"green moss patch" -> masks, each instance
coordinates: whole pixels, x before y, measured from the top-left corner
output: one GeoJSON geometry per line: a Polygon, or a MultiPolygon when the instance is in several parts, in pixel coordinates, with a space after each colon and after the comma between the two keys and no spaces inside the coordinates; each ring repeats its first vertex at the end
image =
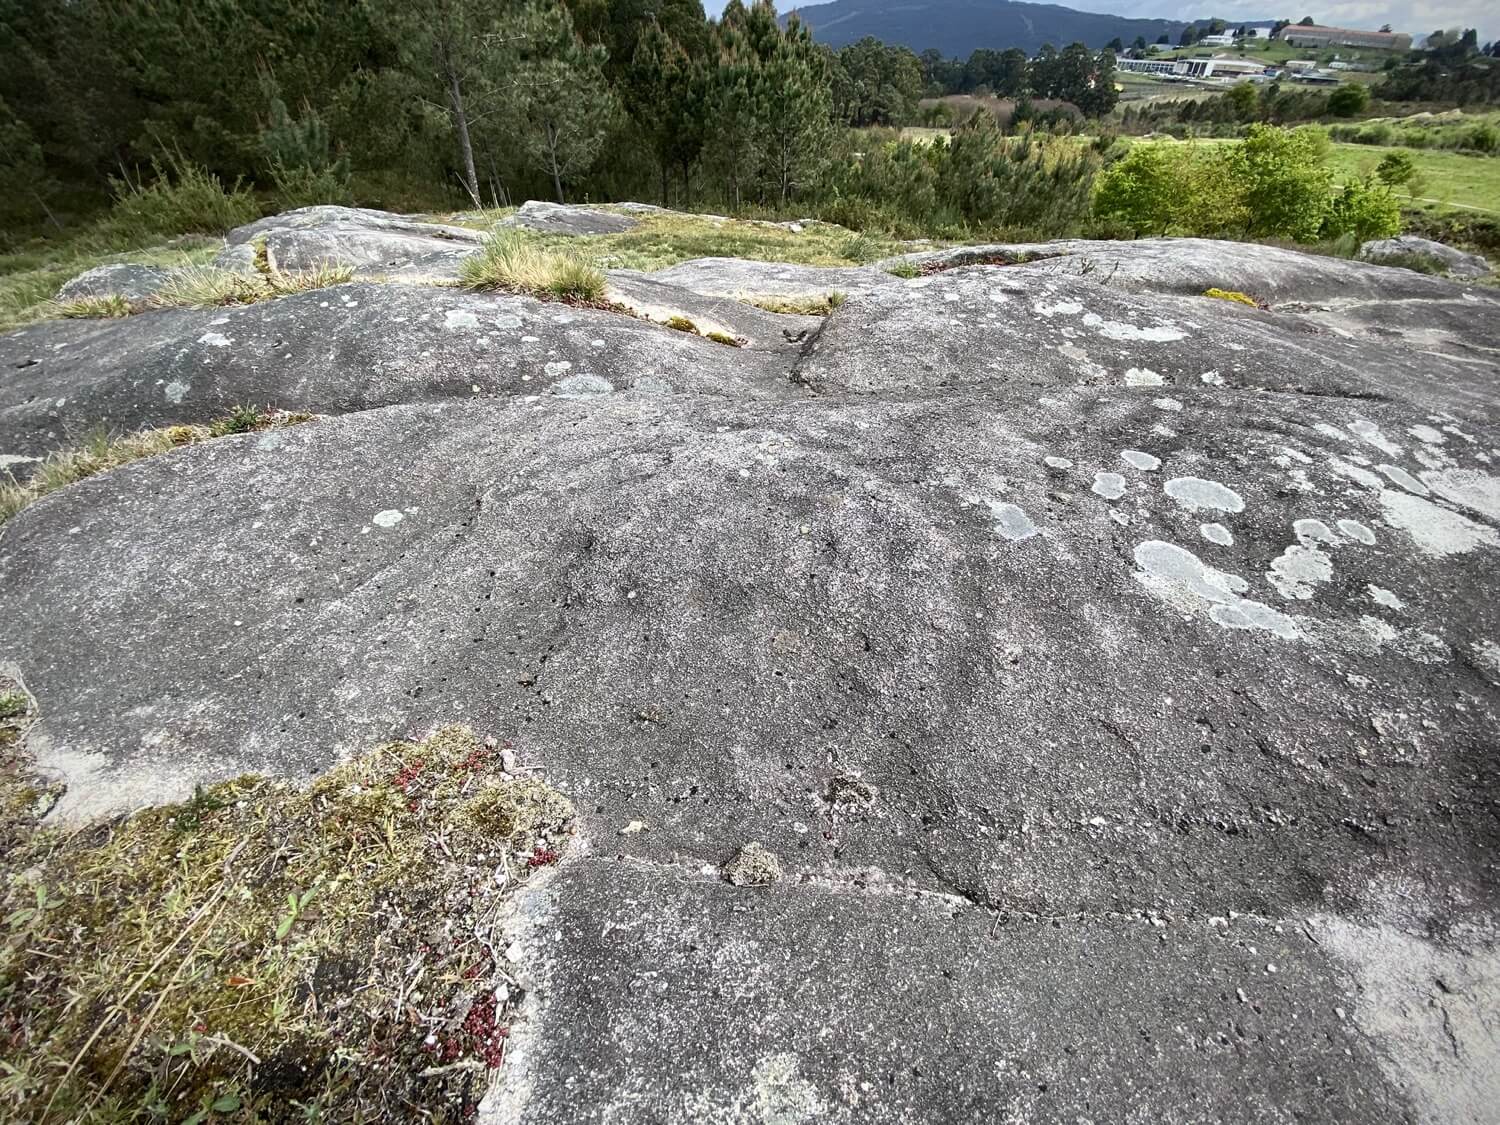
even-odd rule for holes
{"type": "MultiPolygon", "coordinates": [[[[516,984],[499,925],[506,898],[558,858],[568,839],[574,808],[535,775],[506,772],[503,749],[464,728],[449,726],[420,741],[391,742],[330,770],[305,789],[285,780],[247,776],[202,789],[189,801],[78,829],[40,824],[58,791],[35,779],[16,738],[0,743],[0,800],[6,809],[0,944],[0,1118],[38,1122],[294,1120],[459,1122],[470,1119],[505,1051],[516,984]]],[[[28,719],[4,720],[11,731],[28,719]]]]}
{"type": "Polygon", "coordinates": [[[1206,290],[1203,295],[1206,297],[1244,304],[1254,308],[1264,308],[1262,304],[1253,297],[1242,292],[1225,290],[1217,287],[1213,287],[1206,290]]]}

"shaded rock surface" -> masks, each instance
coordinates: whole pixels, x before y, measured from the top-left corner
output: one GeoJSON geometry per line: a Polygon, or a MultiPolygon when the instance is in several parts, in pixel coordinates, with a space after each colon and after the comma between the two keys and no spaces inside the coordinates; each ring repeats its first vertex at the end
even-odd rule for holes
{"type": "Polygon", "coordinates": [[[239,403],[253,403],[324,413],[341,413],[396,403],[482,396],[543,395],[581,386],[659,394],[687,389],[749,398],[788,397],[798,392],[768,358],[615,313],[509,296],[400,285],[348,284],[230,309],[161,311],[117,321],[66,321],[42,323],[0,339],[0,454],[34,456],[81,439],[99,426],[133,429],[176,421],[208,421],[239,403]]]}
{"type": "Polygon", "coordinates": [[[366,209],[332,206],[315,206],[275,215],[236,229],[226,237],[226,248],[213,263],[222,268],[248,273],[256,269],[254,258],[257,245],[264,246],[267,267],[284,271],[304,271],[327,265],[352,267],[358,277],[396,277],[404,279],[452,280],[458,276],[459,261],[476,250],[484,238],[480,231],[366,209]]]}
{"type": "Polygon", "coordinates": [[[57,299],[63,301],[114,296],[119,296],[131,302],[141,301],[155,294],[164,284],[170,273],[168,268],[130,263],[116,263],[94,267],[65,283],[57,294],[57,299]]]}
{"type": "Polygon", "coordinates": [[[1425,259],[1451,276],[1466,279],[1481,277],[1491,272],[1490,264],[1483,255],[1466,252],[1439,242],[1412,235],[1404,235],[1389,239],[1368,241],[1361,245],[1358,255],[1361,259],[1378,263],[1393,260],[1397,263],[1413,256],[1425,259]]]}
{"type": "Polygon", "coordinates": [[[621,233],[634,229],[639,223],[628,216],[595,208],[560,204],[533,200],[525,203],[512,215],[500,221],[499,226],[521,227],[546,233],[569,235],[592,235],[621,233]]]}
{"type": "MultiPolygon", "coordinates": [[[[0,527],[0,658],[39,702],[28,748],[70,781],[63,816],[158,800],[252,769],[303,776],[389,735],[456,721],[505,736],[580,808],[582,839],[509,922],[527,1006],[482,1119],[506,1121],[1488,1121],[1495,1091],[1500,760],[1500,433],[1496,298],[1416,273],[1220,244],[1164,243],[1111,274],[1059,267],[1069,256],[898,279],[877,271],[797,347],[729,348],[618,314],[421,288],[347,286],[237,311],[46,326],[0,339],[0,417],[13,444],[62,426],[34,401],[84,398],[70,425],[109,410],[161,422],[208,390],[347,414],[272,433],[225,438],[142,461],[51,495],[0,527]],[[732,886],[720,872],[753,839],[780,858],[781,880],[732,886]],[[1279,296],[1269,312],[1193,295],[1234,281],[1225,262],[1279,296]],[[157,381],[192,376],[189,393],[169,404],[157,381]],[[574,365],[548,378],[549,350],[574,365]]],[[[644,279],[711,298],[783,269],[703,261],[644,279]]]]}

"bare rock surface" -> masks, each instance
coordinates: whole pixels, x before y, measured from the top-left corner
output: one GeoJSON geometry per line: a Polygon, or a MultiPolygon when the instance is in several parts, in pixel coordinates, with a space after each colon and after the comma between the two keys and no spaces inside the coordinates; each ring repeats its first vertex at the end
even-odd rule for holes
{"type": "Polygon", "coordinates": [[[864,267],[823,267],[730,258],[711,257],[690,260],[655,271],[650,276],[662,283],[711,297],[738,299],[769,298],[816,298],[839,292],[849,295],[897,285],[900,280],[879,269],[864,267]]]}
{"type": "Polygon", "coordinates": [[[564,394],[580,388],[662,394],[688,389],[743,398],[788,397],[798,392],[769,358],[616,313],[516,297],[403,285],[347,284],[235,308],[150,312],[121,320],[44,322],[0,339],[0,454],[35,456],[79,440],[100,427],[123,429],[216,418],[241,402],[322,413],[342,413],[395,403],[471,397],[564,394]]]}
{"type": "Polygon", "coordinates": [[[525,203],[515,213],[500,222],[501,226],[521,227],[542,232],[574,236],[623,233],[638,227],[638,221],[625,215],[602,209],[532,200],[525,203]]]}
{"type": "Polygon", "coordinates": [[[253,258],[257,246],[264,248],[266,267],[284,271],[304,271],[327,265],[353,267],[357,276],[444,280],[457,278],[459,261],[476,250],[484,237],[481,232],[461,226],[445,225],[375,210],[334,206],[313,206],[269,217],[236,229],[226,237],[226,247],[214,263],[220,267],[246,273],[255,268],[253,258]]]}
{"type": "Polygon", "coordinates": [[[1483,255],[1463,251],[1436,241],[1412,235],[1403,235],[1389,239],[1367,241],[1359,248],[1359,256],[1362,260],[1380,263],[1390,261],[1397,265],[1413,257],[1423,259],[1450,276],[1462,279],[1479,278],[1491,272],[1491,266],[1483,255]]]}
{"type": "MultiPolygon", "coordinates": [[[[624,315],[438,290],[349,286],[240,310],[33,329],[0,340],[0,419],[18,435],[40,431],[32,400],[88,395],[113,347],[127,370],[111,387],[146,387],[153,421],[168,420],[156,380],[182,372],[243,397],[248,369],[286,407],[321,375],[338,416],[158,455],[54,493],[0,527],[0,661],[38,701],[27,748],[71,783],[58,815],[72,818],[191,793],[194,783],[259,770],[301,777],[388,736],[456,721],[505,736],[579,807],[581,838],[510,919],[510,958],[527,1000],[481,1119],[491,1122],[1329,1121],[1488,1122],[1495,1101],[1500,760],[1500,415],[1494,298],[1407,271],[1216,245],[1282,295],[1269,311],[1198,296],[1212,247],[1157,248],[1128,282],[1054,267],[1069,256],[898,279],[878,272],[796,348],[730,348],[624,315]],[[750,840],[778,858],[780,878],[725,880],[750,840]],[[242,345],[200,350],[184,341],[211,329],[242,345]],[[534,374],[550,349],[574,366],[551,379],[534,374]]],[[[768,270],[689,264],[649,278],[697,294],[768,270]]]]}
{"type": "Polygon", "coordinates": [[[63,284],[56,296],[61,301],[118,296],[132,302],[141,301],[155,294],[165,282],[170,272],[168,268],[130,263],[113,263],[92,268],[63,284]]]}
{"type": "Polygon", "coordinates": [[[663,324],[679,318],[690,321],[701,334],[717,333],[744,341],[752,349],[785,352],[799,348],[801,343],[822,326],[819,317],[767,312],[747,302],[728,297],[704,295],[662,279],[658,274],[625,270],[608,271],[609,286],[606,297],[640,316],[663,324]]]}

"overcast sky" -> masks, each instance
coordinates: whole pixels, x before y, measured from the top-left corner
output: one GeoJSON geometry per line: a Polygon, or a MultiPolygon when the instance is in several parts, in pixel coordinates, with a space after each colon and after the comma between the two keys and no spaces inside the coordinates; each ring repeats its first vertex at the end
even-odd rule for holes
{"type": "MultiPolygon", "coordinates": [[[[1387,22],[1396,30],[1410,33],[1419,40],[1434,29],[1452,27],[1477,27],[1482,43],[1500,35],[1500,6],[1493,0],[1189,0],[1185,3],[1175,3],[1170,0],[1043,0],[1086,11],[1109,12],[1131,16],[1178,19],[1219,17],[1227,20],[1288,18],[1295,21],[1309,14],[1322,24],[1374,30],[1387,22]],[[1288,2],[1307,3],[1306,10],[1285,7],[1288,2]]],[[[722,9],[724,0],[703,0],[709,15],[716,16],[722,9]]],[[[787,0],[778,0],[778,9],[784,11],[804,5],[787,0]]]]}

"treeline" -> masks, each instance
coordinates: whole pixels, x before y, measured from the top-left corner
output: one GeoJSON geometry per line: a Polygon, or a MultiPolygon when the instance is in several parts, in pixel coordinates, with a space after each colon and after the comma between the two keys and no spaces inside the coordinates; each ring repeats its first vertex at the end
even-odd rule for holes
{"type": "Polygon", "coordinates": [[[1351,118],[1365,111],[1371,102],[1367,88],[1350,83],[1328,90],[1290,87],[1279,83],[1258,86],[1244,81],[1217,96],[1153,101],[1124,106],[1120,119],[1123,133],[1166,132],[1184,136],[1198,134],[1230,135],[1251,123],[1294,124],[1329,118],[1351,118]]]}
{"type": "Polygon", "coordinates": [[[1500,66],[1495,60],[1500,57],[1500,41],[1480,47],[1476,30],[1469,29],[1459,34],[1435,32],[1428,40],[1429,49],[1414,54],[1411,61],[1391,70],[1374,90],[1375,97],[1392,101],[1420,101],[1439,102],[1461,106],[1481,104],[1500,104],[1500,66]]]}
{"type": "Polygon", "coordinates": [[[922,80],[930,94],[975,94],[1018,99],[1024,97],[1069,101],[1090,117],[1108,113],[1117,105],[1118,93],[1115,87],[1115,52],[1109,49],[1095,53],[1082,43],[1073,43],[1059,52],[1050,44],[1044,44],[1035,58],[1029,59],[1023,51],[1014,48],[1002,51],[977,49],[963,62],[943,57],[939,51],[925,51],[920,58],[922,80]]]}
{"type": "Polygon", "coordinates": [[[912,52],[868,40],[836,52],[816,44],[795,16],[781,26],[771,0],[731,0],[718,21],[708,21],[694,0],[365,0],[341,5],[312,0],[0,1],[0,225],[14,232],[83,215],[155,175],[189,168],[253,187],[282,207],[317,201],[351,201],[405,209],[510,203],[529,197],[640,198],[777,207],[827,191],[842,125],[899,124],[912,118],[923,91],[920,67],[912,52]]]}

